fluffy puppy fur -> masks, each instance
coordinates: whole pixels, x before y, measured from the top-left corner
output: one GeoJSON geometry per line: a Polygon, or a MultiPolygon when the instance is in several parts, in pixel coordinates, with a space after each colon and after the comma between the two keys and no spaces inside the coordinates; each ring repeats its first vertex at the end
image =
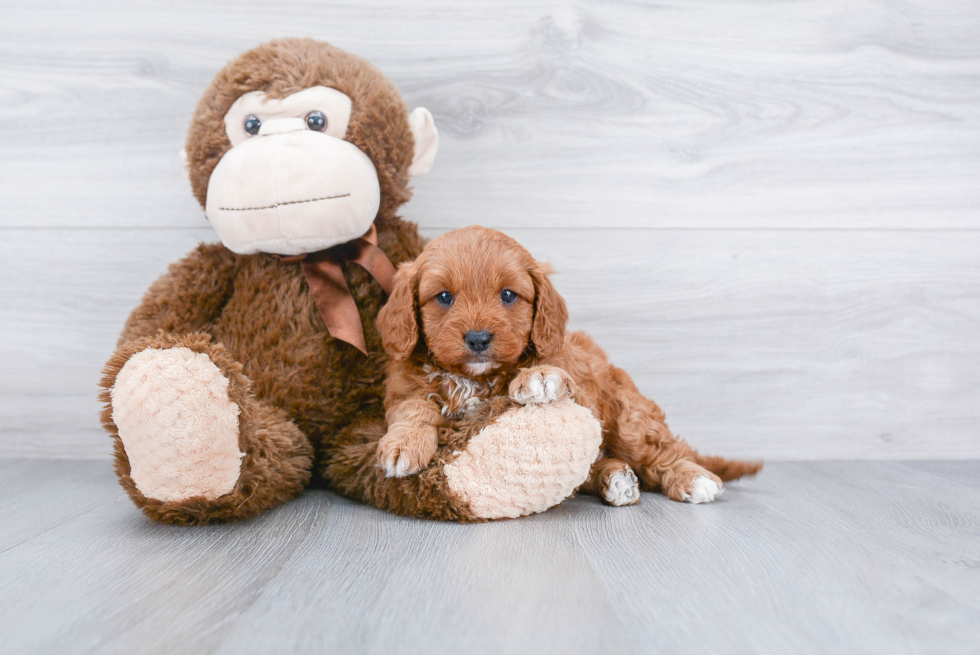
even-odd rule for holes
{"type": "Polygon", "coordinates": [[[763,465],[758,462],[740,462],[702,455],[669,432],[660,406],[640,393],[626,372],[610,364],[604,352],[584,332],[565,333],[568,316],[566,304],[547,277],[552,271],[507,235],[476,226],[453,231],[430,243],[415,261],[400,265],[392,294],[376,322],[385,349],[390,356],[385,401],[388,430],[378,445],[378,463],[389,476],[407,477],[425,468],[437,450],[439,430],[452,420],[473,414],[487,400],[505,394],[518,403],[548,403],[569,395],[593,412],[603,426],[603,451],[583,488],[614,505],[632,504],[639,501],[639,484],[649,490],[660,490],[674,501],[710,502],[722,491],[723,481],[757,473],[763,465]]]}

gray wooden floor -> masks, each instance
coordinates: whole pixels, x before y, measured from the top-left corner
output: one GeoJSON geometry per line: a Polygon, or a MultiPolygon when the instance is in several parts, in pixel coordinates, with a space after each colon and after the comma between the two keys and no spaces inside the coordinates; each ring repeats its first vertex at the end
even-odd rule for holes
{"type": "Polygon", "coordinates": [[[536,653],[977,653],[980,639],[980,462],[879,463],[867,462],[772,463],[760,478],[731,485],[719,502],[706,506],[681,505],[650,493],[634,508],[606,508],[589,496],[578,497],[545,514],[521,520],[471,526],[422,522],[392,516],[317,490],[250,523],[205,528],[180,528],[150,524],[128,503],[105,461],[0,460],[0,649],[5,653],[536,653]]]}

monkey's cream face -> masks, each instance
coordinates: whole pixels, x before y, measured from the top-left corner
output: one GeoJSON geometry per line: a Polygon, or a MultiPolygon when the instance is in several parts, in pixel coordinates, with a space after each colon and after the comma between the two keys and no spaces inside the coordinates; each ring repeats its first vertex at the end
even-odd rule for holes
{"type": "MultiPolygon", "coordinates": [[[[232,145],[214,168],[208,184],[206,213],[225,246],[239,254],[267,253],[293,255],[318,251],[356,238],[368,231],[380,207],[380,187],[376,169],[367,155],[345,138],[351,114],[351,99],[340,91],[322,86],[309,88],[282,99],[270,99],[257,90],[239,97],[225,116],[226,133],[232,145]]],[[[420,108],[409,117],[416,139],[416,162],[419,158],[419,145],[428,143],[428,164],[434,156],[437,140],[430,113],[420,108]],[[431,133],[416,134],[417,124],[431,133]]]]}

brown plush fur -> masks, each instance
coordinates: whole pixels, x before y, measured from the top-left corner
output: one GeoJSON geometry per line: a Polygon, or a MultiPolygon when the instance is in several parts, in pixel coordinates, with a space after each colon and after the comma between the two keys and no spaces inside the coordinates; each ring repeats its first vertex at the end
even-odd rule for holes
{"type": "Polygon", "coordinates": [[[477,396],[493,397],[507,387],[512,398],[529,388],[532,373],[557,374],[578,403],[590,409],[603,425],[603,447],[608,458],[594,466],[587,490],[600,492],[610,470],[628,465],[636,471],[645,489],[661,490],[673,500],[686,500],[696,478],[704,475],[717,483],[756,473],[763,464],[703,456],[669,432],[658,404],[642,396],[626,372],[610,364],[604,352],[584,333],[564,334],[568,316],[564,301],[547,278],[550,268],[540,263],[512,239],[491,229],[474,227],[453,231],[432,242],[413,263],[400,266],[390,300],[377,319],[385,347],[391,356],[385,400],[389,425],[398,426],[382,439],[377,457],[380,463],[406,456],[415,471],[425,466],[434,448],[432,432],[448,424],[442,408],[450,405],[444,376],[432,375],[435,370],[474,380],[477,396]],[[463,342],[466,331],[488,331],[493,335],[489,350],[474,352],[463,342]],[[439,303],[435,297],[446,290],[454,298],[450,307],[439,303]],[[470,372],[473,363],[495,367],[480,376],[470,372]],[[518,294],[513,304],[502,302],[502,291],[508,289],[518,294]]]}
{"type": "MultiPolygon", "coordinates": [[[[163,522],[193,524],[246,518],[299,493],[308,481],[313,452],[322,459],[343,428],[360,419],[381,417],[385,359],[374,320],[384,301],[383,291],[368,273],[353,263],[345,267],[346,279],[360,310],[369,356],[329,337],[300,267],[269,255],[238,256],[221,245],[201,245],[153,284],[127,322],[102,382],[103,423],[115,442],[116,471],[133,500],[149,517],[163,522]],[[112,419],[109,392],[120,369],[132,355],[147,347],[166,347],[170,344],[206,353],[231,380],[230,395],[241,410],[240,449],[247,454],[235,492],[210,503],[200,499],[164,503],[143,498],[129,477],[129,463],[112,419]]],[[[366,61],[311,39],[286,39],[265,44],[230,62],[217,76],[197,106],[187,139],[190,178],[195,196],[204,207],[210,173],[230,146],[222,118],[241,94],[258,89],[276,98],[319,84],[339,89],[352,99],[352,110],[347,139],[369,155],[379,176],[382,201],[376,221],[380,247],[395,264],[415,258],[424,245],[415,225],[401,220],[395,212],[411,195],[407,185],[414,147],[406,106],[394,86],[366,61]]]]}

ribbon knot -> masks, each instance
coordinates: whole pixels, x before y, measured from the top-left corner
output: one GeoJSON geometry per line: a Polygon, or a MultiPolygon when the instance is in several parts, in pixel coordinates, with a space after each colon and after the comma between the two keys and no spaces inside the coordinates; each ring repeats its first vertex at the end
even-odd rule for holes
{"type": "Polygon", "coordinates": [[[345,280],[342,262],[346,260],[356,263],[365,269],[379,284],[385,292],[390,294],[396,269],[378,245],[377,228],[373,223],[367,233],[359,238],[314,253],[292,256],[280,256],[281,262],[301,264],[312,295],[330,335],[334,338],[349,343],[366,355],[367,351],[363,328],[356,303],[345,280]]]}

